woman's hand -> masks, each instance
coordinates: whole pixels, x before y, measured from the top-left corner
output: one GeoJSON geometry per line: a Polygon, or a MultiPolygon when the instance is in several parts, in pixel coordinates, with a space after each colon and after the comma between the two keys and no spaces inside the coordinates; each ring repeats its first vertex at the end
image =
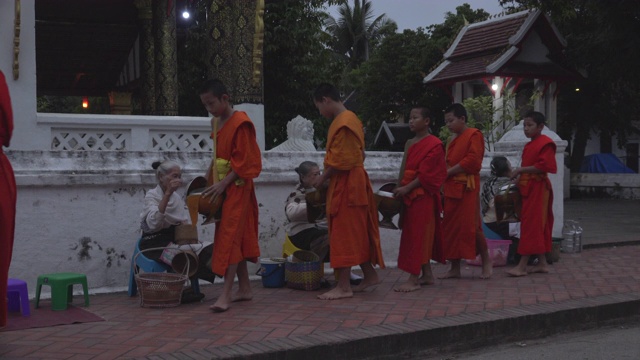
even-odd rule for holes
{"type": "Polygon", "coordinates": [[[176,191],[177,189],[181,187],[183,183],[181,179],[177,178],[178,179],[171,179],[167,185],[167,188],[165,192],[166,193],[169,195],[170,195],[176,191]]]}

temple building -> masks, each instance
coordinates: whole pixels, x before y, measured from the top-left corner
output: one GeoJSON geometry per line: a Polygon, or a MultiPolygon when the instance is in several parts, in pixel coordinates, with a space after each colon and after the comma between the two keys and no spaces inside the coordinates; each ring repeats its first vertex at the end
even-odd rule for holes
{"type": "Polygon", "coordinates": [[[579,73],[565,64],[563,52],[566,42],[548,16],[538,10],[515,13],[464,26],[444,55],[442,60],[424,79],[425,84],[441,87],[450,94],[454,102],[460,102],[467,98],[482,95],[491,95],[494,99],[494,108],[503,108],[506,95],[516,94],[514,98],[508,98],[511,107],[518,109],[533,101],[533,109],[545,113],[551,130],[556,130],[557,95],[565,82],[580,77],[579,73]]]}

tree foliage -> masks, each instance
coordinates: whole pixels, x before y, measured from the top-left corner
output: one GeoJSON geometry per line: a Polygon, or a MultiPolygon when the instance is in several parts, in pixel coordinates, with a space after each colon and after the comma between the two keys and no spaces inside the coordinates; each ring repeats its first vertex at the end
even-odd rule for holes
{"type": "Polygon", "coordinates": [[[338,82],[341,66],[330,49],[326,45],[330,40],[328,35],[323,31],[323,23],[328,15],[324,11],[324,6],[335,2],[316,0],[307,1],[289,0],[271,0],[266,3],[264,19],[265,24],[264,73],[265,133],[267,150],[286,140],[286,125],[288,121],[300,115],[313,121],[316,137],[326,136],[327,121],[321,118],[314,106],[311,95],[314,88],[321,82],[338,82]]]}
{"type": "MultiPolygon", "coordinates": [[[[629,135],[639,133],[632,121],[637,120],[640,109],[640,69],[636,62],[640,55],[640,39],[637,35],[640,31],[640,2],[631,0],[561,0],[551,1],[523,0],[513,1],[501,0],[501,4],[508,9],[517,9],[525,7],[538,7],[550,16],[567,41],[566,55],[569,64],[583,73],[586,77],[570,84],[564,84],[559,95],[558,115],[559,121],[559,135],[566,139],[571,139],[571,132],[576,131],[571,158],[571,171],[578,171],[580,167],[590,132],[595,131],[605,140],[613,135],[617,135],[619,147],[627,142],[629,135]],[[572,90],[579,87],[579,93],[572,90]]],[[[600,149],[605,152],[609,149],[600,149]]]]}
{"type": "Polygon", "coordinates": [[[424,104],[432,108],[441,106],[436,104],[447,101],[447,97],[436,89],[426,89],[422,82],[425,72],[439,61],[441,54],[433,45],[428,36],[421,28],[416,31],[406,30],[400,34],[394,34],[384,39],[378,48],[374,51],[370,60],[362,65],[361,68],[351,73],[349,79],[351,83],[358,91],[358,113],[366,128],[368,147],[372,146],[373,138],[383,122],[395,122],[400,118],[405,118],[413,104],[424,104]]]}
{"type": "Polygon", "coordinates": [[[327,32],[332,36],[329,45],[338,55],[342,57],[347,64],[347,69],[355,69],[369,59],[370,51],[371,46],[378,42],[387,34],[394,33],[397,29],[396,23],[384,14],[375,17],[372,6],[370,1],[364,0],[353,0],[353,6],[350,6],[348,1],[342,1],[338,9],[339,16],[338,20],[329,15],[325,22],[327,32]]]}
{"type": "Polygon", "coordinates": [[[467,19],[474,22],[487,19],[489,14],[482,10],[472,10],[467,3],[456,8],[456,14],[448,12],[442,24],[430,26],[427,31],[421,28],[385,36],[372,52],[371,58],[358,69],[351,72],[347,82],[358,91],[358,113],[365,125],[368,147],[372,149],[374,137],[383,121],[392,122],[407,118],[412,105],[421,105],[429,107],[434,115],[432,127],[435,134],[444,124],[442,110],[451,103],[450,97],[440,89],[423,85],[423,77],[441,61],[443,55],[467,19]]]}

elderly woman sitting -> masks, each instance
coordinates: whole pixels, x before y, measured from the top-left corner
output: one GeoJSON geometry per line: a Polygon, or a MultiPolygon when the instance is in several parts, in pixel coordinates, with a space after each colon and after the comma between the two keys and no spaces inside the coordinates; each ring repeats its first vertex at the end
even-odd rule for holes
{"type": "MultiPolygon", "coordinates": [[[[158,185],[146,193],[144,203],[144,208],[141,214],[141,223],[142,237],[139,244],[140,251],[153,248],[174,247],[176,226],[187,224],[191,224],[185,201],[181,195],[175,191],[183,185],[181,169],[177,163],[170,161],[163,162],[154,162],[152,166],[156,171],[158,185]]],[[[215,277],[211,270],[212,250],[212,243],[206,244],[200,243],[192,245],[192,250],[198,253],[198,268],[194,277],[214,283],[215,277]]],[[[151,259],[161,261],[163,250],[155,250],[145,251],[144,255],[151,259]]]]}

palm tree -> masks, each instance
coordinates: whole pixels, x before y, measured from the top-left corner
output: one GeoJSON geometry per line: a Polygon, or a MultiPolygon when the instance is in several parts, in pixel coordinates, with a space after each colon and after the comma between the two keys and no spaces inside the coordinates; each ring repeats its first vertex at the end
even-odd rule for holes
{"type": "Polygon", "coordinates": [[[328,33],[334,38],[330,45],[337,54],[345,58],[349,69],[357,68],[363,62],[369,59],[369,52],[371,43],[379,41],[385,34],[394,33],[397,29],[397,24],[392,20],[387,18],[385,14],[380,15],[374,19],[371,2],[366,0],[354,0],[352,8],[346,0],[338,6],[339,17],[337,20],[331,16],[324,22],[328,33]]]}

